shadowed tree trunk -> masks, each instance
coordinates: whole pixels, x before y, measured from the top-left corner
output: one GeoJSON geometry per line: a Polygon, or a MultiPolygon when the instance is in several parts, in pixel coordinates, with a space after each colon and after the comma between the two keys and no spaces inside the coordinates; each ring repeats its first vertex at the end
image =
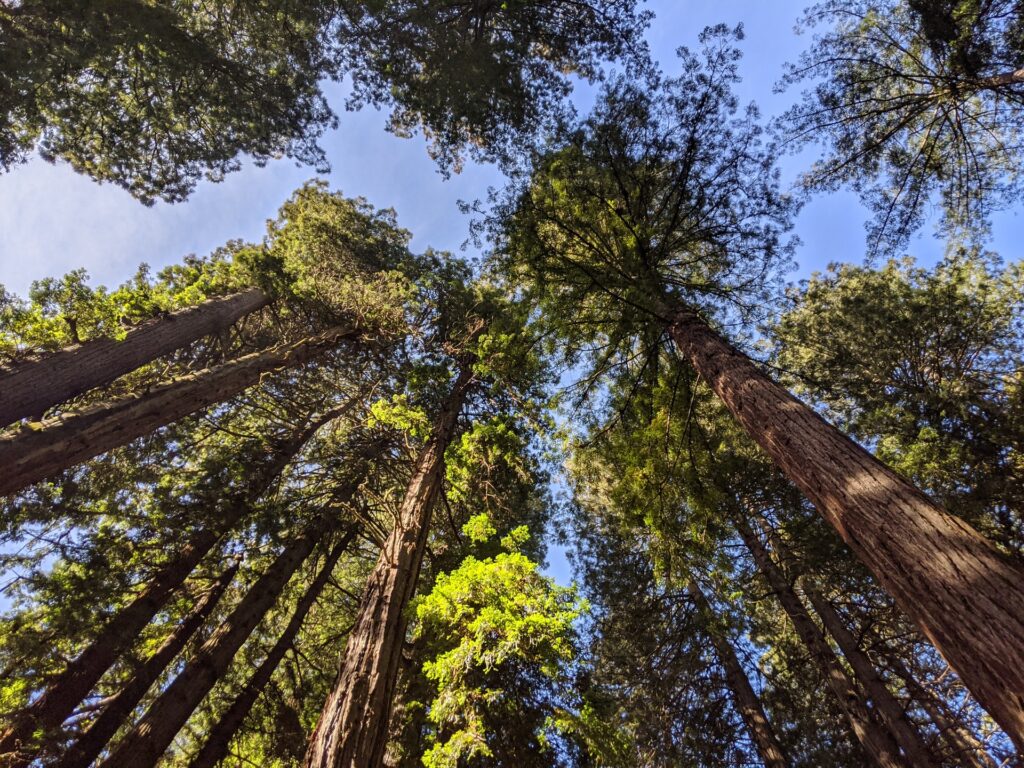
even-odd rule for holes
{"type": "Polygon", "coordinates": [[[22,363],[5,372],[0,372],[0,428],[24,418],[41,418],[46,410],[92,389],[109,383],[160,357],[164,356],[205,336],[224,331],[241,318],[267,305],[271,299],[260,290],[254,289],[229,296],[212,299],[197,306],[166,315],[130,330],[124,340],[96,339],[51,354],[37,361],[22,363]]]}
{"type": "Polygon", "coordinates": [[[287,465],[321,426],[348,408],[344,406],[318,418],[298,432],[272,455],[265,469],[258,471],[251,485],[241,497],[230,500],[214,525],[197,533],[181,547],[176,557],[161,567],[138,596],[111,618],[91,644],[70,663],[65,670],[52,680],[45,691],[28,707],[15,715],[0,739],[0,755],[17,754],[29,761],[36,750],[32,737],[35,732],[46,732],[57,727],[72,714],[123,651],[133,644],[142,630],[163,607],[170,596],[220,540],[248,511],[251,505],[270,488],[287,465]]]}
{"type": "Polygon", "coordinates": [[[265,373],[302,364],[329,350],[341,341],[359,335],[355,330],[337,328],[297,343],[282,345],[246,356],[160,385],[140,395],[117,399],[46,423],[41,430],[17,430],[0,439],[0,463],[6,470],[0,481],[0,495],[11,493],[58,472],[111,450],[204,408],[234,396],[258,382],[265,373]]]}
{"type": "Polygon", "coordinates": [[[292,645],[309,611],[330,578],[338,561],[359,531],[353,527],[332,549],[319,573],[295,607],[289,622],[263,661],[246,683],[243,689],[210,732],[203,747],[190,764],[190,768],[214,768],[227,755],[231,739],[242,724],[287,651],[292,645]]]}
{"type": "Polygon", "coordinates": [[[1024,568],[1008,559],[965,522],[946,513],[919,490],[884,465],[759,370],[746,356],[731,346],[690,310],[677,312],[668,330],[681,353],[709,384],[743,428],[811,502],[948,661],[980,704],[987,709],[1020,750],[1024,751],[1024,568]]]}
{"type": "Polygon", "coordinates": [[[387,741],[391,705],[406,633],[406,608],[414,592],[424,553],[432,508],[441,486],[445,451],[453,435],[458,417],[472,381],[472,368],[467,364],[461,371],[434,425],[432,434],[418,458],[401,504],[397,521],[369,578],[354,627],[349,636],[339,674],[310,742],[305,761],[306,768],[374,768],[381,763],[387,741]]]}
{"type": "Polygon", "coordinates": [[[237,652],[276,601],[293,575],[307,558],[324,534],[325,525],[322,520],[301,534],[290,543],[252,586],[224,622],[189,660],[183,669],[153,703],[144,716],[117,746],[110,756],[99,765],[103,768],[150,768],[156,764],[179,731],[228,667],[237,652]]]}
{"type": "Polygon", "coordinates": [[[734,649],[720,627],[716,626],[716,614],[696,582],[691,581],[687,588],[698,609],[709,623],[709,633],[716,650],[716,654],[725,672],[727,682],[736,707],[750,733],[765,768],[789,768],[789,763],[759,699],[737,657],[734,649]]]}
{"type": "Polygon", "coordinates": [[[874,721],[860,692],[848,676],[818,627],[810,617],[801,601],[765,547],[742,517],[735,515],[734,525],[752,556],[759,571],[763,575],[785,611],[812,661],[818,668],[834,696],[835,701],[846,717],[857,740],[874,764],[882,768],[900,768],[906,765],[891,734],[874,721]]]}
{"type": "Polygon", "coordinates": [[[830,603],[815,590],[805,585],[804,591],[826,630],[836,643],[852,669],[856,678],[874,704],[876,712],[890,730],[903,751],[909,765],[919,768],[936,768],[941,764],[933,758],[915,726],[908,719],[902,705],[889,690],[875,666],[859,647],[854,637],[830,603]]]}
{"type": "Polygon", "coordinates": [[[237,563],[223,573],[217,582],[201,599],[154,653],[139,667],[118,693],[111,697],[95,720],[83,734],[54,765],[54,768],[88,768],[99,755],[104,747],[128,718],[153,684],[182,650],[195,632],[206,620],[212,612],[233,578],[239,567],[237,563]]]}

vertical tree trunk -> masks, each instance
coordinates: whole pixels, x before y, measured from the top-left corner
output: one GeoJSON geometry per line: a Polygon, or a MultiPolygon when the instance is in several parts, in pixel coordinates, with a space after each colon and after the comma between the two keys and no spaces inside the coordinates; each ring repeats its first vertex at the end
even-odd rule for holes
{"type": "Polygon", "coordinates": [[[817,626],[808,614],[803,604],[765,547],[742,517],[737,515],[733,522],[759,570],[778,599],[813,661],[820,671],[840,708],[844,713],[856,738],[872,761],[880,768],[899,768],[906,765],[900,756],[898,747],[891,735],[874,721],[860,692],[848,676],[817,626]]]}
{"type": "Polygon", "coordinates": [[[24,418],[40,417],[50,408],[97,387],[107,384],[158,358],[168,354],[205,336],[223,331],[245,316],[269,304],[270,298],[257,288],[240,293],[209,300],[195,307],[182,310],[148,322],[129,331],[125,340],[97,339],[53,353],[38,361],[19,364],[8,371],[0,371],[0,428],[24,418]]]}
{"type": "Polygon", "coordinates": [[[394,529],[388,538],[368,582],[355,624],[349,636],[337,681],[325,704],[320,720],[311,739],[305,762],[307,768],[375,768],[380,765],[387,741],[391,701],[400,664],[401,651],[406,632],[406,608],[414,592],[424,553],[432,508],[441,486],[445,451],[453,435],[458,417],[472,380],[471,368],[467,365],[460,373],[444,407],[436,419],[431,437],[418,457],[404,497],[394,529]]]}
{"type": "Polygon", "coordinates": [[[168,599],[224,535],[233,528],[257,499],[263,495],[302,447],[324,423],[344,409],[337,409],[317,419],[298,432],[270,457],[266,467],[259,471],[244,496],[230,500],[213,525],[200,531],[185,543],[174,558],[160,568],[139,595],[112,617],[89,646],[70,663],[32,704],[14,716],[0,738],[0,755],[17,754],[29,761],[34,754],[33,733],[44,733],[58,727],[71,714],[125,649],[133,644],[142,630],[163,607],[168,599]]]}
{"type": "Polygon", "coordinates": [[[99,755],[105,746],[131,714],[153,684],[182,650],[195,632],[207,620],[238,570],[237,563],[222,574],[214,586],[206,592],[193,609],[172,632],[154,653],[139,667],[118,693],[107,702],[99,715],[86,731],[55,764],[55,768],[88,768],[99,755]]]}
{"type": "Polygon", "coordinates": [[[668,330],[680,351],[707,382],[746,431],[814,505],[948,661],[972,693],[1024,752],[1024,569],[1009,560],[966,523],[950,515],[760,371],[747,357],[732,347],[691,311],[677,312],[668,330]]]}
{"type": "Polygon", "coordinates": [[[716,654],[725,672],[727,682],[737,710],[740,714],[753,740],[765,768],[786,768],[790,765],[762,706],[731,644],[716,624],[716,616],[711,606],[695,581],[691,581],[687,589],[700,612],[704,615],[710,626],[709,633],[716,650],[716,654]]]}
{"type": "Polygon", "coordinates": [[[844,624],[832,605],[815,590],[805,586],[804,591],[827,631],[834,640],[853,670],[855,676],[873,703],[879,716],[892,733],[904,753],[908,764],[916,768],[937,768],[941,765],[932,755],[924,743],[916,727],[909,721],[903,708],[888,688],[872,662],[858,646],[856,640],[844,624]]]}
{"type": "Polygon", "coordinates": [[[151,705],[145,715],[124,738],[109,757],[99,765],[103,768],[150,768],[156,764],[175,736],[227,668],[240,648],[276,601],[292,576],[311,553],[323,534],[324,525],[320,523],[306,530],[288,545],[254,584],[224,622],[201,647],[172,682],[151,705]]]}
{"type": "Polygon", "coordinates": [[[330,578],[338,561],[359,531],[354,526],[332,549],[320,571],[297,604],[288,624],[263,661],[246,683],[243,689],[222,716],[209,734],[201,750],[190,763],[190,768],[214,768],[227,755],[231,739],[242,724],[287,651],[292,645],[309,611],[330,578]]]}
{"type": "Polygon", "coordinates": [[[297,343],[283,345],[248,355],[213,368],[194,373],[154,388],[138,396],[121,398],[48,422],[39,430],[18,430],[0,438],[0,465],[6,469],[0,480],[0,495],[12,493],[53,474],[118,447],[202,409],[236,395],[259,381],[262,375],[274,370],[300,365],[327,351],[343,339],[356,337],[357,332],[351,329],[336,328],[297,343]]]}

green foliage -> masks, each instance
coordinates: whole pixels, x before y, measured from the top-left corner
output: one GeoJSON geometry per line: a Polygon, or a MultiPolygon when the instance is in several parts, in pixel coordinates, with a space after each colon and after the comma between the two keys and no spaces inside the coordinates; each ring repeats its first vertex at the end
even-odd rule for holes
{"type": "Polygon", "coordinates": [[[560,688],[569,682],[569,669],[577,653],[575,623],[587,610],[572,588],[559,587],[538,573],[538,566],[519,552],[507,552],[482,560],[470,556],[453,572],[439,576],[432,590],[416,604],[417,635],[425,645],[424,674],[436,690],[426,712],[434,729],[433,744],[423,755],[423,764],[429,768],[452,768],[471,765],[557,765],[553,747],[546,746],[551,719],[559,709],[560,688]]]}

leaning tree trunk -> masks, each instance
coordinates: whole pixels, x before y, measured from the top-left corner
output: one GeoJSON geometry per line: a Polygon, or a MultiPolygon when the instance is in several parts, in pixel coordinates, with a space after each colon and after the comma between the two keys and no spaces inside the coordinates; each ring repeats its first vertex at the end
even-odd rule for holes
{"type": "Polygon", "coordinates": [[[160,646],[134,673],[121,689],[105,703],[99,715],[82,735],[55,764],[53,768],[88,768],[100,754],[105,746],[125,722],[151,687],[183,649],[195,632],[211,614],[233,578],[239,567],[237,562],[224,572],[211,589],[207,592],[160,646]]]}
{"type": "Polygon", "coordinates": [[[342,340],[355,337],[358,332],[348,328],[336,328],[297,343],[282,345],[246,356],[160,385],[140,395],[121,398],[45,423],[40,430],[15,430],[0,439],[0,464],[6,471],[0,479],[0,495],[12,493],[53,474],[118,447],[204,408],[236,395],[259,381],[262,375],[277,369],[298,366],[329,350],[342,340]]]}
{"type": "Polygon", "coordinates": [[[310,554],[323,535],[324,526],[322,521],[312,526],[291,542],[252,586],[224,622],[201,647],[172,682],[151,705],[144,716],[117,746],[110,756],[99,765],[103,768],[150,768],[157,763],[178,732],[226,670],[237,652],[276,601],[293,575],[310,554]]]}
{"type": "Polygon", "coordinates": [[[856,640],[830,603],[815,590],[805,585],[804,591],[826,630],[836,643],[852,669],[856,678],[872,701],[879,716],[889,729],[904,753],[908,764],[916,768],[937,768],[941,765],[932,755],[923,741],[917,729],[908,719],[903,707],[890,691],[873,663],[859,647],[856,640]]]}
{"type": "Polygon", "coordinates": [[[267,305],[271,299],[257,288],[240,293],[210,300],[197,306],[169,314],[130,330],[124,340],[96,339],[51,354],[38,361],[18,364],[8,371],[0,371],[0,428],[24,418],[40,418],[50,408],[127,374],[144,365],[208,335],[222,332],[243,317],[267,305]]]}
{"type": "Polygon", "coordinates": [[[189,764],[189,768],[215,768],[228,753],[231,739],[243,723],[264,688],[295,639],[308,613],[330,578],[338,561],[357,534],[357,528],[353,527],[332,549],[320,571],[296,606],[289,622],[265,658],[246,683],[244,687],[210,732],[202,748],[189,764]]]}
{"type": "Polygon", "coordinates": [[[354,627],[349,636],[339,674],[310,742],[305,761],[306,768],[374,768],[381,763],[387,741],[390,711],[406,630],[406,608],[414,592],[424,553],[432,508],[441,486],[445,451],[453,435],[458,417],[472,380],[471,368],[467,364],[460,373],[444,407],[438,416],[431,436],[418,458],[401,504],[395,527],[386,542],[367,584],[354,627]]]}
{"type": "Polygon", "coordinates": [[[718,658],[725,672],[726,680],[736,707],[750,733],[765,768],[788,768],[790,764],[785,755],[758,696],[754,690],[729,640],[715,624],[717,616],[696,581],[691,581],[687,590],[694,600],[698,609],[710,624],[709,631],[718,658]]]}
{"type": "Polygon", "coordinates": [[[107,623],[90,645],[50,682],[45,691],[29,706],[12,717],[7,728],[0,737],[0,754],[19,754],[30,760],[37,750],[32,734],[47,732],[61,725],[87,695],[125,649],[135,642],[139,634],[166,603],[168,599],[223,536],[237,524],[255,501],[269,489],[287,465],[321,426],[343,410],[345,406],[320,417],[302,429],[270,456],[266,467],[258,472],[243,497],[232,499],[213,525],[198,532],[181,547],[175,557],[159,569],[142,592],[107,623]]]}
{"type": "Polygon", "coordinates": [[[760,371],[747,357],[727,343],[691,310],[677,312],[668,330],[680,351],[708,383],[748,434],[817,508],[909,617],[913,619],[1020,750],[1024,751],[1024,568],[1008,559],[964,521],[952,516],[760,371]]]}
{"type": "Polygon", "coordinates": [[[790,620],[798,636],[832,692],[836,702],[846,717],[856,738],[872,761],[880,768],[903,768],[906,764],[900,756],[898,747],[890,733],[873,720],[862,695],[848,676],[818,627],[808,614],[803,604],[765,547],[742,517],[737,515],[733,521],[734,525],[760,572],[765,578],[790,620]]]}

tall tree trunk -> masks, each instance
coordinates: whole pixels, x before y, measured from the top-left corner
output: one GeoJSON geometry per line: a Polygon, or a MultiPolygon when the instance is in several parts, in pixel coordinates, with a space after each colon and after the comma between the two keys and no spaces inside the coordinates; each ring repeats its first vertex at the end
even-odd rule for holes
{"type": "Polygon", "coordinates": [[[257,288],[240,293],[209,300],[195,307],[185,309],[145,323],[129,331],[124,340],[98,339],[61,350],[36,361],[19,364],[7,371],[0,371],[0,428],[24,418],[41,418],[46,410],[92,389],[109,383],[160,357],[164,356],[205,336],[224,331],[240,319],[268,304],[271,299],[257,288]]]}
{"type": "Polygon", "coordinates": [[[999,768],[998,764],[988,753],[985,747],[948,707],[946,703],[940,700],[934,693],[923,686],[899,658],[886,654],[886,664],[894,673],[904,681],[911,696],[925,711],[951,749],[957,765],[962,765],[966,768],[999,768]]]}
{"type": "Polygon", "coordinates": [[[434,426],[432,434],[417,460],[399,511],[395,526],[387,540],[367,584],[354,627],[349,636],[340,671],[310,742],[305,761],[307,768],[375,768],[381,764],[387,741],[390,710],[406,633],[406,608],[414,592],[424,553],[432,509],[442,482],[445,451],[451,439],[472,379],[471,366],[462,369],[434,426]]]}
{"type": "Polygon", "coordinates": [[[55,768],[88,768],[131,714],[153,684],[183,649],[197,629],[204,623],[214,609],[239,568],[237,563],[222,574],[214,586],[206,592],[193,609],[172,632],[160,646],[136,671],[120,690],[105,705],[99,715],[86,731],[55,764],[55,768]]]}
{"type": "Polygon", "coordinates": [[[716,654],[725,672],[727,682],[737,710],[740,714],[753,740],[765,768],[786,768],[790,765],[757,695],[752,686],[731,644],[720,627],[716,626],[717,616],[696,581],[691,581],[687,590],[694,600],[699,612],[704,615],[709,624],[709,633],[716,650],[716,654]]]}
{"type": "Polygon", "coordinates": [[[343,409],[337,409],[317,419],[298,432],[274,453],[243,496],[229,501],[226,508],[213,525],[200,531],[184,544],[173,559],[161,567],[138,596],[113,616],[90,645],[50,682],[45,691],[29,706],[10,719],[10,724],[0,737],[0,755],[17,754],[28,760],[35,754],[34,733],[49,731],[61,725],[123,652],[134,643],[142,630],[163,607],[168,599],[223,536],[235,526],[254,502],[266,492],[287,465],[319,428],[343,409]]]}
{"type": "Polygon", "coordinates": [[[228,667],[237,652],[276,601],[293,575],[310,554],[323,535],[324,525],[320,521],[306,530],[291,542],[252,586],[220,627],[216,630],[148,709],[145,715],[119,743],[111,755],[99,765],[103,768],[150,768],[156,764],[179,731],[228,667]]]}
{"type": "Polygon", "coordinates": [[[889,593],[904,612],[913,619],[1020,750],[1024,751],[1024,568],[1007,558],[965,522],[948,514],[907,481],[896,474],[755,367],[750,359],[728,344],[694,313],[689,310],[676,313],[668,330],[681,353],[703,377],[750,436],[809,499],[889,593]]]}
{"type": "Polygon", "coordinates": [[[773,561],[767,549],[742,517],[736,514],[733,523],[759,570],[775,594],[814,663],[818,668],[834,696],[836,702],[846,717],[856,738],[872,761],[880,768],[899,768],[906,765],[891,734],[874,721],[860,692],[848,676],[818,627],[808,614],[802,602],[780,569],[773,561]]]}
{"type": "Polygon", "coordinates": [[[351,329],[336,328],[297,343],[282,345],[246,356],[160,385],[140,395],[117,399],[47,423],[39,430],[17,430],[0,439],[0,464],[6,471],[0,479],[0,495],[12,493],[53,474],[116,448],[204,408],[236,395],[259,381],[262,375],[273,370],[301,365],[332,348],[343,339],[355,337],[358,332],[351,329]]]}
{"type": "Polygon", "coordinates": [[[890,691],[873,663],[859,647],[854,637],[830,603],[814,589],[804,584],[804,591],[827,631],[836,643],[852,669],[856,678],[874,704],[876,712],[892,733],[904,753],[908,764],[916,768],[937,768],[941,765],[931,754],[914,725],[909,721],[902,706],[890,691]]]}
{"type": "Polygon", "coordinates": [[[227,755],[231,739],[242,724],[287,651],[292,645],[309,611],[330,578],[338,561],[359,531],[354,526],[332,549],[319,573],[295,607],[289,622],[265,658],[246,683],[243,689],[222,716],[209,734],[202,748],[190,764],[190,768],[214,768],[227,755]]]}

